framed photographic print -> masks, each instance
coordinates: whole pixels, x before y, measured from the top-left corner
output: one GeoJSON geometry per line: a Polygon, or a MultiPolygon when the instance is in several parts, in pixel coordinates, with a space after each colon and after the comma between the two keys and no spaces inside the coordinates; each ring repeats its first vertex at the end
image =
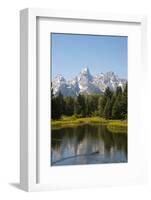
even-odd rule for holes
{"type": "Polygon", "coordinates": [[[145,143],[146,134],[145,129],[145,125],[141,117],[142,113],[143,96],[141,94],[145,87],[147,66],[146,61],[146,17],[142,16],[132,16],[104,15],[97,13],[88,13],[60,12],[44,9],[25,9],[20,12],[21,19],[20,27],[21,35],[20,40],[21,48],[20,59],[21,63],[20,78],[20,112],[20,135],[20,181],[22,189],[29,191],[91,187],[114,185],[123,185],[141,183],[146,182],[147,175],[146,168],[145,143]]]}

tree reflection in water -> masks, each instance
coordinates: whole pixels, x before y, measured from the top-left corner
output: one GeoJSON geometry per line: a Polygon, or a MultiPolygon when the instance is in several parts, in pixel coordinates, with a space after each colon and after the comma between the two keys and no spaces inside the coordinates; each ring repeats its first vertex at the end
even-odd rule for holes
{"type": "Polygon", "coordinates": [[[64,165],[71,165],[90,164],[113,163],[120,163],[127,162],[127,134],[121,133],[113,133],[107,130],[106,126],[98,125],[83,125],[81,126],[52,130],[51,147],[51,166],[64,165]]]}

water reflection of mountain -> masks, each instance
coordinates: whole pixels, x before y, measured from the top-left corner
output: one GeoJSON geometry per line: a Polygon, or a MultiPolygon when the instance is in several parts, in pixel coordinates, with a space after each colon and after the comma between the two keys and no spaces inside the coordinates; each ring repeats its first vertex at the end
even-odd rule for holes
{"type": "Polygon", "coordinates": [[[127,134],[117,134],[109,132],[106,128],[106,126],[96,125],[85,125],[81,126],[68,128],[64,128],[52,131],[52,148],[51,152],[52,158],[51,160],[54,165],[78,164],[105,163],[112,163],[127,162],[127,134]]]}

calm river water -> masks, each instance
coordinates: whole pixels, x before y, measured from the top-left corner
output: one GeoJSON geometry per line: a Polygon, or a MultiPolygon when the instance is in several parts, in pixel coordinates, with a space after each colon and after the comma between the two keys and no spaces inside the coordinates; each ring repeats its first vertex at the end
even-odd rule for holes
{"type": "Polygon", "coordinates": [[[98,125],[83,125],[76,127],[64,128],[53,130],[52,129],[51,146],[51,166],[72,165],[91,164],[114,163],[123,163],[127,162],[127,134],[121,133],[113,133],[107,130],[106,126],[98,125]]]}

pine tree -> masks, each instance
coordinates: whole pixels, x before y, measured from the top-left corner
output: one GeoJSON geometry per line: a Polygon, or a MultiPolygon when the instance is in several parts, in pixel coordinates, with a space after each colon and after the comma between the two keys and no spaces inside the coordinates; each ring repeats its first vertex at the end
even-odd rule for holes
{"type": "Polygon", "coordinates": [[[58,108],[61,116],[63,113],[65,108],[65,104],[63,96],[61,92],[59,90],[58,98],[57,96],[58,100],[58,108]]]}
{"type": "Polygon", "coordinates": [[[55,100],[53,92],[53,88],[51,88],[51,118],[54,119],[55,119],[55,100]]]}
{"type": "Polygon", "coordinates": [[[108,98],[105,106],[103,115],[106,119],[110,119],[111,118],[112,110],[111,103],[111,99],[108,98]]]}
{"type": "Polygon", "coordinates": [[[119,85],[116,89],[116,96],[123,94],[122,93],[122,89],[119,85]]]}
{"type": "Polygon", "coordinates": [[[51,97],[52,95],[51,99],[52,97],[51,102],[51,111],[52,119],[57,119],[61,118],[62,115],[64,111],[64,104],[65,106],[63,96],[60,91],[58,95],[58,96],[55,97],[53,94],[53,92],[52,90],[51,97]]]}
{"type": "Polygon", "coordinates": [[[104,110],[106,103],[106,97],[105,96],[101,96],[98,101],[98,112],[100,117],[103,117],[104,110]]]}
{"type": "Polygon", "coordinates": [[[79,115],[80,113],[80,105],[78,99],[79,95],[75,100],[74,105],[74,113],[75,115],[79,115]]]}
{"type": "Polygon", "coordinates": [[[107,87],[102,98],[100,100],[99,98],[99,103],[98,107],[99,111],[99,115],[102,117],[109,118],[111,117],[111,113],[110,109],[112,109],[111,106],[111,100],[113,93],[110,89],[111,88],[107,87]]]}
{"type": "Polygon", "coordinates": [[[86,115],[86,110],[85,103],[85,99],[84,95],[79,94],[77,98],[78,112],[78,114],[82,115],[84,118],[86,115]]]}
{"type": "Polygon", "coordinates": [[[109,89],[111,88],[107,87],[104,93],[104,95],[107,99],[111,99],[113,94],[113,92],[109,89]]]}
{"type": "Polygon", "coordinates": [[[66,96],[68,97],[64,97],[64,100],[65,106],[63,114],[69,116],[73,115],[74,113],[74,98],[70,96],[66,96]]]}
{"type": "Polygon", "coordinates": [[[119,86],[116,91],[116,96],[114,104],[112,110],[112,118],[115,119],[121,119],[122,117],[121,112],[122,106],[121,102],[122,96],[122,90],[119,86]]]}
{"type": "Polygon", "coordinates": [[[127,119],[127,100],[128,102],[127,95],[127,87],[128,87],[126,83],[124,90],[122,94],[121,101],[121,115],[122,119],[127,119]]]}

